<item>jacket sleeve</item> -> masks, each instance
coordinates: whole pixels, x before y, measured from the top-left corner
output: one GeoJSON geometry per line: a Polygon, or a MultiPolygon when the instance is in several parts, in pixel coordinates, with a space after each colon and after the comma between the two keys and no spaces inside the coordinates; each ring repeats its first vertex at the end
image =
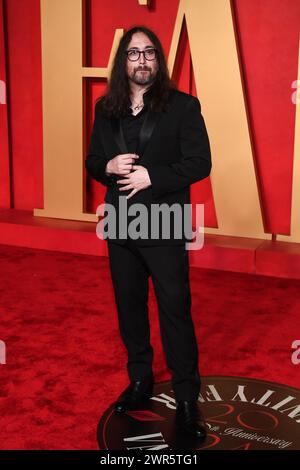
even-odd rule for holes
{"type": "Polygon", "coordinates": [[[107,175],[105,171],[108,161],[105,157],[105,154],[101,140],[100,129],[99,130],[100,123],[100,119],[99,112],[96,102],[95,109],[95,114],[93,126],[88,150],[87,155],[85,161],[85,168],[92,178],[106,186],[111,186],[113,181],[111,175],[107,175]]]}
{"type": "Polygon", "coordinates": [[[151,182],[153,195],[154,198],[162,196],[166,193],[177,191],[209,176],[211,169],[211,153],[209,140],[204,120],[201,111],[201,105],[197,97],[191,97],[186,106],[181,120],[180,137],[180,148],[182,156],[181,161],[169,164],[146,165],[151,182]]]}

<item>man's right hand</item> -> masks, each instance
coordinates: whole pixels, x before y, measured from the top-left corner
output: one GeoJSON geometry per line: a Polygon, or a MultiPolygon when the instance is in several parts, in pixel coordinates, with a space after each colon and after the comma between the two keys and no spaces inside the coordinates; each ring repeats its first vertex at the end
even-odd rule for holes
{"type": "Polygon", "coordinates": [[[131,153],[126,153],[128,154],[120,154],[116,156],[110,160],[109,161],[106,166],[106,173],[108,176],[112,174],[121,175],[125,175],[131,172],[132,168],[132,165],[135,165],[135,160],[139,158],[139,156],[135,154],[131,153]]]}

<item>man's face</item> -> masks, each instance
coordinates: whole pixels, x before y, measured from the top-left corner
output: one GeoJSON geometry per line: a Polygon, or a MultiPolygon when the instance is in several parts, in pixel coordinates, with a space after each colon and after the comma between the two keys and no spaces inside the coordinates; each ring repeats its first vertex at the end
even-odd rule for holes
{"type": "MultiPolygon", "coordinates": [[[[129,80],[137,84],[144,85],[150,85],[155,79],[157,73],[158,67],[158,62],[155,54],[154,56],[154,60],[147,60],[144,56],[144,54],[140,54],[139,60],[134,61],[130,61],[127,57],[127,73],[129,80]]],[[[148,36],[141,32],[133,34],[133,35],[129,44],[128,43],[127,51],[132,50],[136,50],[143,51],[149,49],[150,55],[151,59],[154,53],[151,53],[150,50],[155,47],[151,41],[148,36]]]]}

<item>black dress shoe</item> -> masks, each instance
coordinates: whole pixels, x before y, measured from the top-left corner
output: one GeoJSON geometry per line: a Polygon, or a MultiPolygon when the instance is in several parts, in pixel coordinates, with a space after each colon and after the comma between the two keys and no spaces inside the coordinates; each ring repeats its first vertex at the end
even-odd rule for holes
{"type": "Polygon", "coordinates": [[[119,413],[123,413],[127,410],[134,410],[138,406],[144,403],[153,396],[154,379],[153,374],[149,376],[140,380],[130,382],[129,386],[123,391],[115,403],[114,406],[115,411],[119,413]]]}
{"type": "Polygon", "coordinates": [[[205,439],[207,433],[205,424],[204,419],[198,404],[197,400],[192,401],[177,401],[177,404],[175,421],[180,430],[199,438],[205,439]]]}

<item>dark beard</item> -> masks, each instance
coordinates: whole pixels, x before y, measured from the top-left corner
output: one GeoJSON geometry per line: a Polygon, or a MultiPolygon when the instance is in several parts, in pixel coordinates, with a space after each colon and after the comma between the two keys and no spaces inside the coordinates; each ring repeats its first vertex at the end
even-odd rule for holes
{"type": "Polygon", "coordinates": [[[138,71],[134,73],[129,77],[132,82],[143,85],[150,84],[154,81],[155,77],[155,75],[152,71],[148,71],[145,73],[141,73],[138,71]]]}

